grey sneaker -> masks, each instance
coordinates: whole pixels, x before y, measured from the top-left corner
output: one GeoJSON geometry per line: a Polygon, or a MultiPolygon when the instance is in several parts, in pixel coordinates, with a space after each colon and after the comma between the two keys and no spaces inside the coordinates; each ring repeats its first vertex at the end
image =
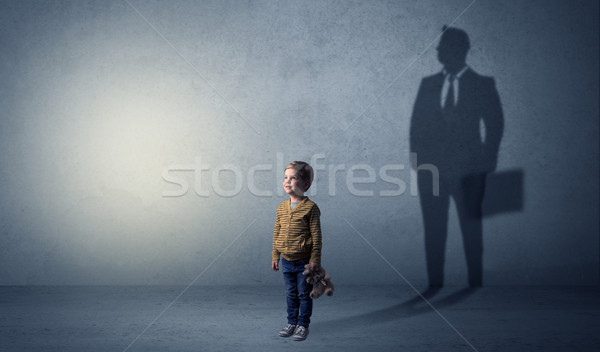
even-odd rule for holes
{"type": "Polygon", "coordinates": [[[288,337],[295,333],[296,325],[288,324],[279,332],[279,336],[282,337],[288,337]]]}
{"type": "Polygon", "coordinates": [[[308,335],[309,331],[308,328],[300,325],[299,324],[296,328],[292,337],[294,341],[300,341],[305,340],[308,335]]]}

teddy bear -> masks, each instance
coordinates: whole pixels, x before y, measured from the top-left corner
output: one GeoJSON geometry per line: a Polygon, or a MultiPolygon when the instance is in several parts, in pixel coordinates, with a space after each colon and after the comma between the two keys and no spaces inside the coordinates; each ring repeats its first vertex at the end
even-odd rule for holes
{"type": "Polygon", "coordinates": [[[331,279],[330,275],[326,273],[325,269],[321,266],[318,266],[315,270],[311,270],[310,264],[307,264],[303,273],[304,276],[307,276],[306,282],[313,285],[313,289],[310,294],[311,298],[315,299],[319,297],[324,293],[328,296],[332,296],[334,291],[334,287],[330,279],[331,279]]]}

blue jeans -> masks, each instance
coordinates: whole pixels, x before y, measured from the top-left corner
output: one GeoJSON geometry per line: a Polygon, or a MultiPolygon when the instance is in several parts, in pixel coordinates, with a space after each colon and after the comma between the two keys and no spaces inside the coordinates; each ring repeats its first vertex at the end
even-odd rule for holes
{"type": "Polygon", "coordinates": [[[282,270],[286,287],[287,311],[288,315],[287,319],[289,324],[300,325],[307,327],[309,326],[312,313],[313,304],[312,299],[309,295],[312,290],[312,285],[306,282],[306,277],[302,274],[305,269],[304,266],[309,263],[310,258],[303,259],[295,261],[288,261],[281,257],[282,270]]]}

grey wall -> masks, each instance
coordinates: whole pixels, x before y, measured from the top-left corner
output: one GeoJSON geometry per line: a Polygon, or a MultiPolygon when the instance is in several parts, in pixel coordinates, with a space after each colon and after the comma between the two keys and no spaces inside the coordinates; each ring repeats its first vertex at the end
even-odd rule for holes
{"type": "MultiPolygon", "coordinates": [[[[487,285],[555,284],[586,285],[599,283],[598,172],[598,3],[594,1],[369,1],[181,1],[56,2],[28,1],[2,2],[0,13],[0,115],[0,195],[0,284],[187,284],[197,278],[196,284],[280,284],[281,274],[270,271],[270,248],[275,209],[285,198],[280,194],[281,166],[295,159],[316,159],[320,169],[310,197],[321,207],[324,236],[323,264],[339,283],[403,283],[371,245],[415,286],[426,283],[422,221],[417,197],[411,193],[408,141],[410,115],[421,77],[440,71],[434,47],[442,25],[452,23],[468,32],[473,46],[467,61],[478,72],[495,77],[504,109],[506,127],[499,158],[499,170],[518,170],[524,174],[524,209],[495,215],[484,219],[484,280],[487,285]],[[405,169],[389,172],[399,185],[390,184],[376,174],[374,183],[357,184],[357,191],[372,191],[374,196],[360,196],[346,185],[347,170],[362,163],[378,171],[387,164],[403,164],[405,169]],[[397,190],[404,185],[407,189],[398,196],[382,196],[379,192],[397,190]],[[345,170],[331,177],[329,167],[344,164],[345,170]],[[188,192],[182,196],[182,187],[167,180],[189,184],[188,192]],[[207,170],[185,171],[203,165],[207,170]]],[[[466,271],[458,223],[452,206],[446,268],[448,284],[466,284],[466,271]]]]}

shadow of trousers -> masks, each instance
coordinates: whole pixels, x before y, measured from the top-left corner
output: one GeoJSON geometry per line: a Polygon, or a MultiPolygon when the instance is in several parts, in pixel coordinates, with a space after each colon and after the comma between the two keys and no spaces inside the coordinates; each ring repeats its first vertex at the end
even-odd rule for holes
{"type": "Polygon", "coordinates": [[[467,265],[469,287],[482,287],[482,270],[483,250],[482,227],[482,203],[484,194],[486,174],[478,174],[462,175],[458,173],[445,173],[440,170],[439,187],[439,195],[434,195],[433,178],[432,173],[424,170],[418,172],[418,185],[425,232],[425,247],[429,285],[433,287],[442,286],[444,282],[444,268],[448,226],[448,215],[450,198],[454,199],[458,215],[467,265]]]}

